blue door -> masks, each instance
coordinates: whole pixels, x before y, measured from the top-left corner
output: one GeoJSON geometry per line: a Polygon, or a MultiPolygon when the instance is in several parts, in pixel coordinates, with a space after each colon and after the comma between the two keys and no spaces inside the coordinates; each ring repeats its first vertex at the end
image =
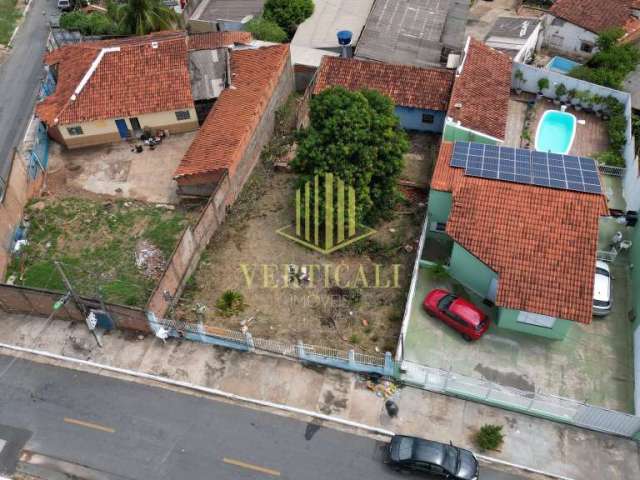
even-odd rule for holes
{"type": "Polygon", "coordinates": [[[115,121],[119,134],[122,139],[125,139],[129,137],[129,131],[125,120],[123,119],[117,119],[115,121]]]}

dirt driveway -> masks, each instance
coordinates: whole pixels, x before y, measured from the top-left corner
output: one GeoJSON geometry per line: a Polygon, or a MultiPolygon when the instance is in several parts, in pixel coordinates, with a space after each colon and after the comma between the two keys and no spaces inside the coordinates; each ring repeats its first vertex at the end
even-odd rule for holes
{"type": "Polygon", "coordinates": [[[176,313],[178,317],[196,320],[196,305],[206,305],[204,317],[208,325],[238,330],[246,323],[253,336],[289,342],[302,342],[344,349],[353,346],[370,353],[394,350],[401,323],[401,319],[417,243],[424,213],[424,205],[416,202],[405,202],[398,207],[390,221],[377,226],[377,233],[333,254],[325,255],[300,245],[278,234],[277,230],[290,224],[294,217],[293,207],[295,175],[275,171],[261,164],[256,169],[223,226],[212,240],[186,290],[176,313]],[[216,307],[216,302],[227,289],[243,294],[246,307],[242,313],[225,318],[216,307]],[[289,265],[307,266],[311,279],[306,282],[292,281],[288,275],[289,265]]]}

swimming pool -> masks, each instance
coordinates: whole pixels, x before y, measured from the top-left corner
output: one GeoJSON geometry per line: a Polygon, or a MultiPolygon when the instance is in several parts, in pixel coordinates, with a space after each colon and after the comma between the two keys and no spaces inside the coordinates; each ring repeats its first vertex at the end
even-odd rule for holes
{"type": "Polygon", "coordinates": [[[550,60],[546,66],[547,70],[555,71],[563,74],[567,74],[574,68],[582,64],[560,56],[555,56],[550,60]]]}
{"type": "Polygon", "coordinates": [[[552,110],[548,110],[543,115],[538,125],[535,140],[535,150],[560,154],[565,154],[569,152],[574,139],[576,127],[576,117],[569,113],[552,110]]]}

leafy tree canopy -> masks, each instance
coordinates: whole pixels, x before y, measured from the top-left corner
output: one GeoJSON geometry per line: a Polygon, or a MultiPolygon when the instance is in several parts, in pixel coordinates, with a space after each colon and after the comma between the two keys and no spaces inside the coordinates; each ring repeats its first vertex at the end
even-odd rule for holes
{"type": "Polygon", "coordinates": [[[262,17],[258,17],[249,21],[246,25],[246,30],[252,33],[253,37],[259,40],[282,43],[287,41],[288,35],[278,24],[270,20],[268,20],[262,17]]]}
{"type": "Polygon", "coordinates": [[[296,156],[292,163],[294,170],[301,174],[302,182],[310,180],[317,174],[332,173],[356,190],[357,220],[372,224],[389,213],[397,198],[396,181],[403,167],[403,155],[409,150],[409,143],[405,132],[399,128],[399,121],[395,114],[392,101],[378,92],[365,90],[353,92],[338,87],[324,90],[310,101],[310,127],[302,133],[296,156]]]}
{"type": "Polygon", "coordinates": [[[619,28],[613,28],[600,33],[597,42],[598,50],[586,64],[575,68],[570,72],[570,76],[615,89],[620,89],[626,76],[634,70],[640,61],[640,50],[633,45],[617,43],[625,32],[619,28]]]}
{"type": "Polygon", "coordinates": [[[118,27],[119,32],[126,35],[143,35],[157,31],[175,29],[180,25],[180,18],[174,10],[163,5],[161,0],[129,0],[124,4],[117,4],[111,3],[108,8],[108,13],[118,27]]]}
{"type": "Polygon", "coordinates": [[[300,24],[306,19],[311,16],[314,10],[313,0],[267,0],[264,7],[264,18],[272,21],[278,24],[282,29],[286,31],[291,38],[300,24]]]}

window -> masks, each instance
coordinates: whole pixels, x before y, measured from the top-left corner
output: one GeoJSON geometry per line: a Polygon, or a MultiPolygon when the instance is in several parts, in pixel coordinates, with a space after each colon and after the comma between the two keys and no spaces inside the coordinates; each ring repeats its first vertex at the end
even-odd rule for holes
{"type": "Polygon", "coordinates": [[[430,230],[434,232],[445,232],[446,230],[446,223],[440,222],[430,222],[430,230]]]}
{"type": "Polygon", "coordinates": [[[563,46],[564,42],[564,37],[557,35],[553,34],[555,35],[552,35],[550,41],[550,45],[553,47],[560,48],[563,46]]]}
{"type": "Polygon", "coordinates": [[[190,113],[188,110],[185,110],[181,111],[176,111],[175,114],[176,118],[178,121],[191,119],[190,118],[190,113]]]}
{"type": "Polygon", "coordinates": [[[518,316],[517,320],[519,323],[523,323],[547,328],[553,328],[556,320],[555,318],[550,316],[544,315],[521,311],[518,316]]]}
{"type": "Polygon", "coordinates": [[[422,116],[422,123],[430,124],[434,123],[434,118],[435,118],[433,114],[429,114],[423,113],[422,116]]]}
{"type": "Polygon", "coordinates": [[[83,131],[81,126],[77,126],[73,127],[67,127],[67,131],[71,136],[82,135],[83,135],[83,131]]]}
{"type": "Polygon", "coordinates": [[[555,17],[551,23],[551,25],[560,27],[564,26],[565,22],[565,21],[559,18],[555,17]]]}
{"type": "Polygon", "coordinates": [[[589,42],[582,41],[580,47],[580,51],[587,53],[592,53],[594,46],[595,45],[589,42]]]}

